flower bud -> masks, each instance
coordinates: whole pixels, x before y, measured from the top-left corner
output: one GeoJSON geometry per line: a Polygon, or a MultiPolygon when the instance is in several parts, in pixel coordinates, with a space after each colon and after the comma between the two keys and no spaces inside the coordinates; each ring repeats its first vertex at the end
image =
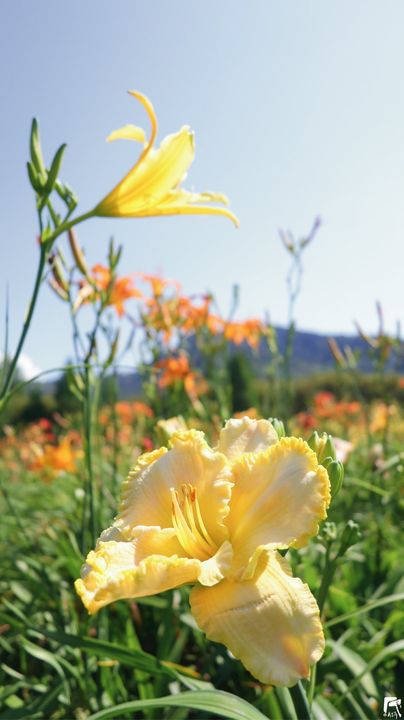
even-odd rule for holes
{"type": "Polygon", "coordinates": [[[330,351],[334,358],[334,359],[339,367],[346,367],[346,360],[335,339],[333,338],[328,338],[328,344],[330,351]]]}
{"type": "Polygon", "coordinates": [[[344,467],[342,463],[337,460],[332,460],[327,466],[327,471],[329,476],[331,487],[331,492],[333,500],[337,495],[342,487],[344,476],[344,467]]]}
{"type": "Polygon", "coordinates": [[[45,183],[47,179],[47,175],[43,158],[40,141],[39,134],[39,129],[37,121],[35,117],[32,122],[31,128],[30,143],[30,152],[32,164],[37,173],[38,176],[41,183],[45,183]]]}
{"type": "Polygon", "coordinates": [[[278,439],[280,439],[286,435],[284,424],[282,421],[276,418],[269,418],[269,421],[272,425],[276,432],[278,436],[278,439]]]}
{"type": "Polygon", "coordinates": [[[119,329],[116,333],[114,340],[112,342],[109,355],[105,363],[105,367],[109,367],[113,362],[116,356],[119,340],[120,333],[119,329]]]}
{"type": "Polygon", "coordinates": [[[338,552],[338,556],[344,555],[347,550],[353,545],[357,543],[361,536],[361,534],[358,523],[352,520],[349,520],[343,530],[341,535],[340,546],[338,552]]]}
{"type": "Polygon", "coordinates": [[[51,288],[60,298],[61,299],[66,302],[68,301],[68,295],[66,291],[58,284],[54,278],[49,278],[48,283],[51,288]]]}
{"type": "Polygon", "coordinates": [[[37,194],[41,194],[43,189],[39,176],[37,171],[32,163],[28,161],[27,164],[27,169],[30,182],[33,188],[37,194]]]}
{"type": "Polygon", "coordinates": [[[54,279],[57,284],[68,296],[69,290],[69,286],[65,276],[63,272],[61,263],[58,257],[54,255],[54,257],[50,259],[51,268],[54,279]]]}
{"type": "Polygon", "coordinates": [[[58,178],[59,173],[64,153],[66,148],[66,144],[62,144],[56,153],[54,157],[49,171],[48,176],[44,190],[45,195],[49,195],[52,191],[58,178]]]}
{"type": "Polygon", "coordinates": [[[326,433],[319,435],[317,431],[314,431],[310,437],[308,443],[310,447],[317,455],[319,463],[325,465],[325,461],[329,458],[331,462],[336,459],[336,453],[333,441],[331,436],[326,433]]]}
{"type": "Polygon", "coordinates": [[[158,421],[157,426],[158,431],[164,443],[168,442],[170,438],[174,433],[187,431],[188,429],[187,425],[182,415],[178,415],[167,419],[163,419],[158,421]]]}
{"type": "Polygon", "coordinates": [[[88,277],[88,269],[85,258],[84,254],[78,242],[76,232],[71,228],[68,232],[68,238],[71,250],[75,261],[78,268],[84,276],[88,277]]]}
{"type": "Polygon", "coordinates": [[[334,522],[325,522],[323,527],[321,533],[325,541],[329,543],[335,541],[337,538],[337,530],[336,526],[334,522]]]}

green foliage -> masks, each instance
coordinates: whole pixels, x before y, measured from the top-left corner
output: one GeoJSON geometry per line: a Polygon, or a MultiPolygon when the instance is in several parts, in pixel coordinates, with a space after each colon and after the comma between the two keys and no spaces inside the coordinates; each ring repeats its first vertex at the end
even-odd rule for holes
{"type": "Polygon", "coordinates": [[[250,362],[246,356],[240,353],[234,353],[229,359],[227,365],[230,385],[232,409],[233,413],[245,410],[256,405],[257,399],[256,391],[254,385],[254,378],[250,362]]]}

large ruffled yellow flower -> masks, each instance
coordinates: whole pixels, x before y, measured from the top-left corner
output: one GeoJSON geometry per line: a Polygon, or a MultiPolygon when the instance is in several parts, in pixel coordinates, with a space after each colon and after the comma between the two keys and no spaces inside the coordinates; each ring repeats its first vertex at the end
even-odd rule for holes
{"type": "Polygon", "coordinates": [[[206,205],[211,202],[227,205],[229,200],[222,194],[205,192],[201,193],[193,193],[179,187],[193,161],[195,152],[194,135],[186,125],[178,132],[165,138],[157,150],[154,146],[157,130],[157,121],[153,107],[149,99],[139,92],[129,91],[145,108],[151,123],[151,132],[148,142],[143,129],[129,124],[113,132],[108,136],[107,140],[128,139],[142,143],[144,148],[136,164],[118,184],[94,209],[94,214],[99,216],[140,217],[185,214],[215,214],[227,216],[238,226],[238,220],[227,208],[206,205]]]}
{"type": "Polygon", "coordinates": [[[292,575],[288,562],[277,551],[290,547],[300,547],[318,532],[318,522],[325,517],[330,498],[328,473],[304,440],[290,437],[279,439],[269,420],[231,419],[221,432],[218,447],[211,449],[200,432],[194,430],[173,434],[169,449],[163,448],[141,456],[123,486],[120,511],[112,527],[102,533],[95,550],[89,553],[75,588],[91,614],[117,599],[147,596],[187,583],[196,583],[190,594],[191,610],[199,626],[210,639],[225,644],[255,677],[265,683],[288,686],[309,675],[311,665],[319,660],[324,650],[324,638],[317,604],[307,585],[292,575]]]}

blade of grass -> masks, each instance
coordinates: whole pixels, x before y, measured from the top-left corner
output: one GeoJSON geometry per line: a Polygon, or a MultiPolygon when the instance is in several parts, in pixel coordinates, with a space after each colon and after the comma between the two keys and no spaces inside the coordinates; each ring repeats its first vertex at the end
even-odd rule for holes
{"type": "Polygon", "coordinates": [[[268,720],[265,716],[244,700],[225,691],[192,691],[150,700],[134,701],[103,710],[88,717],[87,720],[105,720],[109,718],[122,717],[127,714],[147,708],[185,707],[210,713],[210,717],[215,716],[227,718],[231,720],[268,720]]]}

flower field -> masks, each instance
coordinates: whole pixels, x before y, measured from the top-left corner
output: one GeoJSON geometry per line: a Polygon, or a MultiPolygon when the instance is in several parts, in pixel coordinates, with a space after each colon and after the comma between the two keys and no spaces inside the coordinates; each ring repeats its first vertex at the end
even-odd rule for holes
{"type": "Polygon", "coordinates": [[[400,700],[404,674],[404,581],[402,572],[404,451],[403,377],[393,367],[402,354],[402,342],[385,332],[379,307],[380,332],[372,338],[359,328],[372,372],[365,377],[358,355],[330,339],[330,351],[335,367],[323,388],[312,377],[296,378],[293,371],[294,305],[299,293],[303,252],[319,229],[319,220],[303,240],[281,235],[292,266],[289,277],[290,318],[286,347],[281,349],[276,328],[258,317],[238,319],[236,296],[229,315],[223,316],[212,293],[186,294],[176,280],[126,269],[124,248],[111,241],[107,257],[90,267],[76,227],[94,217],[141,217],[174,215],[218,215],[239,225],[222,193],[190,193],[179,185],[193,158],[194,136],[187,126],[156,145],[157,121],[151,101],[139,92],[130,92],[148,114],[150,133],[128,124],[107,138],[135,141],[141,148],[138,161],[120,183],[92,210],[76,216],[77,196],[60,178],[64,145],[48,165],[43,158],[37,122],[32,125],[28,171],[38,213],[38,268],[29,308],[15,351],[5,350],[0,379],[0,558],[0,719],[100,720],[125,717],[175,720],[223,717],[244,720],[371,720],[385,716],[385,699],[400,700]],[[40,292],[47,292],[71,335],[72,361],[63,369],[52,395],[39,399],[42,385],[21,379],[17,368],[40,292]],[[119,379],[126,370],[136,374],[137,386],[123,397],[119,379]]]}

